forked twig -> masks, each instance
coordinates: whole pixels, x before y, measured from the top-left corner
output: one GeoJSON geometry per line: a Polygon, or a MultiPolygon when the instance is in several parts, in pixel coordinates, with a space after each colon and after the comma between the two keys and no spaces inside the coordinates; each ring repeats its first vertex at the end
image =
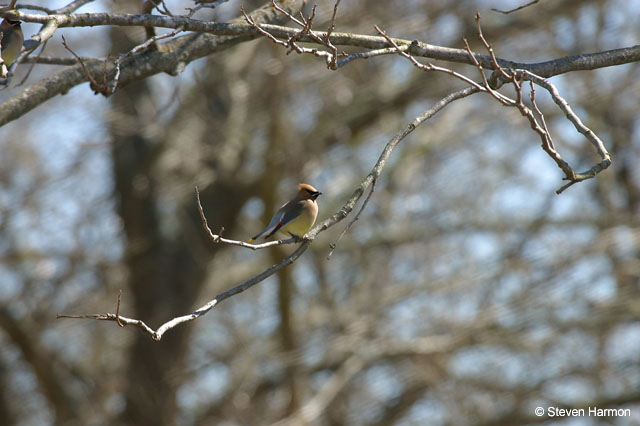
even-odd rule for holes
{"type": "Polygon", "coordinates": [[[338,6],[341,0],[337,0],[335,4],[330,27],[323,37],[312,30],[312,26],[316,13],[316,5],[313,6],[310,16],[306,17],[300,11],[300,18],[296,17],[281,7],[275,0],[271,0],[272,6],[301,28],[284,42],[280,40],[264,29],[245,13],[244,9],[241,6],[241,11],[247,23],[253,27],[262,35],[266,37],[276,44],[286,47],[289,52],[294,51],[299,54],[311,54],[315,56],[324,58],[329,69],[335,70],[350,61],[343,62],[338,60],[338,56],[348,56],[345,54],[339,54],[337,48],[330,40],[331,34],[335,28],[335,22],[338,6]],[[317,43],[328,48],[329,51],[322,50],[315,48],[307,48],[299,45],[298,40],[303,36],[307,36],[317,43]]]}
{"type": "Polygon", "coordinates": [[[116,322],[120,327],[124,327],[124,325],[120,320],[120,316],[119,314],[120,310],[121,298],[122,294],[122,290],[120,288],[117,300],[116,317],[116,322]]]}
{"type": "Polygon", "coordinates": [[[115,69],[116,69],[113,83],[110,89],[112,94],[116,91],[118,87],[121,73],[121,66],[124,61],[125,60],[133,55],[151,47],[154,46],[157,41],[175,36],[184,30],[182,26],[181,26],[171,32],[151,37],[127,52],[119,56],[115,61],[115,69]]]}
{"type": "Polygon", "coordinates": [[[98,83],[91,74],[80,57],[68,46],[63,35],[62,37],[62,43],[65,48],[74,56],[82,68],[90,83],[90,88],[97,94],[99,93],[107,97],[113,94],[113,90],[107,85],[106,80],[106,71],[103,76],[104,79],[103,84],[98,83]]]}
{"type": "Polygon", "coordinates": [[[358,220],[361,214],[364,210],[370,199],[374,191],[377,179],[373,179],[371,184],[370,191],[358,212],[352,220],[348,224],[345,228],[340,234],[334,243],[330,244],[331,250],[327,256],[326,260],[329,260],[337,246],[338,243],[342,238],[350,229],[354,223],[358,220]]]}
{"type": "Polygon", "coordinates": [[[556,87],[547,80],[529,71],[518,69],[506,69],[501,66],[492,47],[484,37],[480,23],[480,16],[477,12],[475,18],[477,29],[478,37],[489,54],[490,64],[494,69],[491,79],[487,79],[483,65],[471,50],[466,39],[463,40],[470,60],[475,66],[479,73],[482,83],[477,83],[468,77],[449,69],[421,63],[410,53],[413,43],[407,47],[398,45],[393,39],[376,26],[376,30],[394,47],[399,55],[406,58],[415,66],[424,71],[437,71],[446,73],[463,81],[479,91],[488,93],[495,99],[503,105],[517,108],[521,115],[529,121],[531,129],[535,131],[540,137],[543,149],[554,161],[563,172],[568,183],[564,185],[555,192],[559,194],[575,183],[594,177],[611,164],[611,158],[604,145],[594,132],[587,128],[572,110],[569,105],[560,95],[556,87]],[[543,88],[549,92],[556,104],[573,124],[577,131],[582,134],[592,143],[602,160],[584,173],[576,173],[562,157],[556,148],[546,123],[544,115],[536,103],[534,84],[543,88]],[[515,99],[510,98],[497,91],[498,84],[506,82],[512,84],[515,94],[515,99]],[[523,88],[522,83],[527,80],[530,82],[531,91],[530,96],[533,110],[524,104],[523,88]]]}
{"type": "Polygon", "coordinates": [[[400,47],[395,41],[376,25],[375,28],[378,33],[386,39],[388,43],[394,47],[399,55],[408,59],[416,67],[424,71],[433,71],[442,72],[453,76],[472,86],[481,91],[486,91],[484,87],[467,77],[450,69],[433,65],[432,63],[423,64],[416,60],[416,58],[406,52],[406,51],[411,49],[411,45],[404,47],[400,47]]]}
{"type": "Polygon", "coordinates": [[[200,194],[196,185],[195,191],[199,213],[204,228],[207,234],[213,243],[219,243],[244,247],[255,250],[286,244],[298,243],[302,240],[294,238],[283,240],[272,241],[260,244],[254,244],[242,241],[223,238],[221,236],[224,231],[224,227],[221,228],[218,234],[214,234],[208,224],[200,199],[200,194]]]}

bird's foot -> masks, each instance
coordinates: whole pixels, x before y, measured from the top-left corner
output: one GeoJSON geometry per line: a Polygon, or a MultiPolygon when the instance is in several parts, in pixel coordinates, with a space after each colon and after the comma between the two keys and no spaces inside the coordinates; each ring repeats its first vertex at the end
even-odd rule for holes
{"type": "Polygon", "coordinates": [[[297,243],[299,243],[303,241],[303,238],[300,237],[294,234],[290,233],[289,234],[293,240],[297,243]]]}

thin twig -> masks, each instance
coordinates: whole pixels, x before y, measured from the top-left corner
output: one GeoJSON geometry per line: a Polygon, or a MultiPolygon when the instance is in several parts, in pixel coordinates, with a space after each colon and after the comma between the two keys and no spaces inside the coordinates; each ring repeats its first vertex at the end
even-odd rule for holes
{"type": "Polygon", "coordinates": [[[366,59],[378,56],[398,53],[398,49],[405,51],[409,49],[411,45],[404,45],[397,48],[393,47],[389,48],[378,49],[364,52],[359,52],[350,54],[342,59],[336,63],[336,67],[339,68],[354,60],[359,59],[366,59]]]}
{"type": "Polygon", "coordinates": [[[559,194],[574,184],[594,177],[599,173],[607,168],[611,165],[611,158],[602,140],[590,129],[586,126],[570,107],[568,103],[559,93],[556,87],[546,79],[527,71],[521,71],[525,78],[532,81],[549,92],[554,102],[560,109],[568,120],[572,123],[578,132],[591,142],[601,159],[602,160],[585,172],[576,173],[572,171],[573,175],[566,178],[571,181],[564,185],[555,192],[559,194]]]}
{"type": "MultiPolygon", "coordinates": [[[[464,40],[465,46],[470,58],[480,73],[483,81],[482,90],[489,93],[504,105],[516,107],[522,115],[529,121],[531,129],[540,135],[543,150],[553,159],[565,175],[564,179],[570,181],[555,192],[559,194],[576,183],[594,177],[611,164],[611,158],[602,141],[596,136],[594,132],[587,128],[572,110],[569,105],[560,95],[557,89],[547,80],[529,71],[518,69],[505,70],[499,63],[491,46],[483,35],[480,23],[480,14],[475,14],[478,36],[489,54],[492,66],[495,70],[490,83],[486,78],[482,64],[476,59],[476,55],[472,53],[466,40],[464,40]],[[584,173],[576,173],[562,157],[555,147],[543,114],[536,103],[534,83],[548,91],[551,95],[554,101],[581,134],[585,136],[594,146],[602,161],[584,173]],[[510,82],[514,88],[516,99],[513,100],[501,94],[494,89],[497,85],[498,80],[510,82]],[[529,80],[531,89],[530,97],[534,110],[526,106],[523,101],[522,86],[523,80],[529,80]]],[[[409,56],[405,52],[403,56],[409,56]]]]}
{"type": "Polygon", "coordinates": [[[157,332],[150,327],[145,323],[143,321],[122,316],[117,316],[111,313],[107,313],[103,314],[83,314],[79,315],[61,314],[57,314],[56,317],[58,319],[64,318],[73,319],[92,319],[102,321],[112,321],[117,322],[118,318],[122,324],[135,326],[140,328],[146,332],[151,335],[154,340],[160,340],[160,338],[157,338],[157,332]]]}
{"type": "Polygon", "coordinates": [[[114,92],[105,84],[101,84],[96,81],[91,74],[79,56],[67,45],[66,40],[64,36],[62,36],[62,43],[65,48],[73,55],[81,66],[90,83],[90,87],[96,94],[99,93],[103,94],[105,96],[110,96],[114,92]]]}
{"type": "Polygon", "coordinates": [[[536,100],[535,93],[536,95],[535,86],[533,81],[529,80],[530,86],[530,98],[533,108],[533,109],[538,116],[538,118],[540,121],[542,128],[547,136],[546,140],[549,148],[555,151],[555,145],[551,137],[550,132],[548,129],[544,115],[538,106],[536,100]]]}
{"type": "Polygon", "coordinates": [[[328,42],[335,28],[335,23],[338,7],[340,3],[341,0],[336,0],[336,3],[334,4],[334,8],[332,16],[331,21],[330,27],[329,27],[325,36],[325,40],[328,42]]]}
{"type": "MultiPolygon", "coordinates": [[[[492,62],[494,69],[500,73],[504,78],[509,78],[509,74],[507,74],[505,70],[499,65],[497,58],[492,47],[488,42],[484,36],[482,30],[480,23],[480,16],[479,12],[476,12],[475,17],[476,27],[479,39],[482,43],[488,52],[492,62]]],[[[469,50],[468,47],[467,45],[467,50],[469,50]]]]}
{"type": "Polygon", "coordinates": [[[170,32],[160,35],[156,35],[146,40],[129,51],[121,55],[117,58],[115,62],[115,66],[116,70],[113,83],[111,89],[110,88],[112,94],[117,90],[119,83],[121,72],[121,65],[125,59],[150,47],[154,45],[157,41],[168,38],[172,37],[183,31],[182,26],[170,32]]]}
{"type": "MultiPolygon", "coordinates": [[[[305,19],[306,18],[302,17],[302,21],[297,18],[280,6],[275,0],[271,0],[271,6],[284,15],[289,19],[301,27],[305,27],[305,19]]],[[[313,8],[312,10],[312,17],[313,15],[313,8]]]]}
{"type": "Polygon", "coordinates": [[[463,42],[468,53],[473,62],[478,70],[483,82],[483,91],[485,91],[492,95],[494,98],[506,106],[515,106],[516,103],[517,102],[503,95],[492,88],[487,79],[482,66],[477,60],[474,55],[469,46],[468,42],[465,37],[463,42]]]}
{"type": "Polygon", "coordinates": [[[120,327],[124,327],[125,325],[121,322],[119,312],[120,312],[121,298],[122,294],[122,290],[120,288],[117,300],[116,317],[116,322],[120,327]]]}
{"type": "Polygon", "coordinates": [[[337,69],[337,65],[338,51],[336,46],[331,43],[331,35],[335,28],[335,23],[338,7],[340,3],[340,0],[336,0],[331,20],[331,23],[324,38],[325,44],[332,52],[331,60],[329,64],[329,68],[333,69],[337,69]]]}
{"type": "Polygon", "coordinates": [[[196,0],[197,5],[193,8],[187,8],[192,16],[194,14],[199,10],[204,8],[208,8],[212,9],[230,0],[219,0],[215,1],[207,0],[196,0]]]}
{"type": "MultiPolygon", "coordinates": [[[[39,5],[25,4],[21,4],[17,6],[19,10],[34,10],[43,12],[47,14],[54,14],[56,10],[39,5]]],[[[5,8],[1,8],[0,12],[4,11],[5,8]]],[[[6,9],[9,10],[11,9],[6,9]]]]}
{"type": "MultiPolygon", "coordinates": [[[[540,136],[542,148],[556,163],[560,169],[564,172],[567,179],[573,180],[575,175],[570,165],[566,162],[555,148],[550,134],[544,120],[544,116],[535,103],[535,91],[532,91],[531,96],[533,105],[541,119],[542,125],[539,124],[533,111],[523,103],[522,88],[523,75],[511,69],[508,73],[498,66],[498,68],[495,72],[499,73],[502,77],[513,85],[516,96],[515,102],[494,90],[485,78],[483,80],[486,88],[493,96],[507,106],[515,106],[524,117],[529,121],[531,129],[540,136]],[[506,100],[510,101],[507,104],[506,100]]],[[[483,36],[479,22],[479,14],[476,14],[476,19],[479,37],[485,47],[489,52],[494,64],[497,64],[493,50],[490,45],[483,36]]],[[[476,65],[484,77],[480,63],[476,65]]],[[[468,49],[468,45],[465,39],[465,43],[468,49]]]]}
{"type": "Polygon", "coordinates": [[[328,255],[326,259],[329,260],[333,253],[338,243],[342,238],[350,229],[353,224],[358,220],[361,214],[364,210],[370,199],[374,191],[377,179],[373,179],[371,184],[370,191],[363,203],[360,209],[353,219],[352,219],[341,233],[333,244],[330,244],[331,250],[328,255]]]}
{"type": "Polygon", "coordinates": [[[164,0],[161,0],[160,2],[160,6],[158,7],[157,8],[160,13],[167,16],[171,17],[175,16],[169,9],[164,0]]]}
{"type": "Polygon", "coordinates": [[[249,16],[245,12],[241,6],[241,12],[247,22],[251,25],[261,34],[269,39],[276,44],[283,46],[289,49],[289,52],[294,51],[299,54],[307,53],[319,57],[323,57],[329,66],[332,62],[333,55],[329,52],[324,51],[313,48],[308,48],[302,47],[295,42],[298,37],[304,34],[310,34],[310,28],[315,12],[315,8],[312,12],[312,15],[303,21],[301,21],[289,14],[288,14],[296,23],[300,23],[304,27],[292,36],[286,41],[281,41],[263,29],[249,16]]]}
{"type": "Polygon", "coordinates": [[[94,1],[96,0],[73,0],[65,6],[62,7],[53,11],[53,13],[60,14],[69,14],[80,8],[85,5],[94,1]]]}
{"type": "MultiPolygon", "coordinates": [[[[546,124],[546,121],[543,114],[539,108],[536,101],[536,93],[535,86],[532,80],[529,80],[530,92],[530,99],[534,108],[534,110],[538,115],[545,131],[548,131],[548,128],[546,124]]],[[[555,147],[552,143],[552,147],[554,147],[555,149],[555,147]]]]}
{"type": "Polygon", "coordinates": [[[2,12],[14,9],[17,2],[17,0],[11,0],[9,4],[10,5],[8,5],[4,7],[0,8],[0,12],[2,12]]]}
{"type": "Polygon", "coordinates": [[[423,64],[417,61],[416,58],[406,52],[405,50],[411,50],[413,43],[406,48],[401,48],[395,41],[376,25],[375,28],[379,34],[385,38],[389,44],[390,44],[395,48],[399,55],[408,59],[416,67],[424,71],[431,71],[442,72],[453,76],[474,87],[480,91],[487,91],[484,87],[471,79],[450,69],[433,65],[434,64],[423,64]]]}
{"type": "Polygon", "coordinates": [[[35,60],[31,65],[23,78],[16,86],[17,87],[21,86],[24,84],[31,74],[37,63],[37,60],[40,59],[40,58],[44,51],[46,47],[47,41],[46,41],[42,44],[42,48],[36,57],[34,58],[35,60]]]}
{"type": "Polygon", "coordinates": [[[498,12],[504,14],[510,14],[514,12],[518,11],[535,4],[539,2],[539,0],[532,0],[532,1],[528,3],[511,10],[503,11],[495,8],[491,8],[492,11],[498,12]]]}
{"type": "Polygon", "coordinates": [[[195,193],[199,212],[203,226],[207,234],[213,243],[221,243],[231,245],[239,246],[255,250],[281,245],[288,244],[299,243],[301,239],[292,238],[283,240],[272,241],[260,244],[253,244],[242,241],[223,238],[221,235],[224,230],[223,226],[218,234],[214,234],[209,226],[200,199],[199,189],[195,186],[195,193]]]}
{"type": "Polygon", "coordinates": [[[256,29],[260,34],[265,36],[275,43],[287,47],[289,52],[294,51],[299,54],[311,54],[315,56],[324,58],[329,69],[336,70],[338,67],[337,60],[340,55],[336,47],[331,41],[331,35],[335,27],[335,21],[337,10],[340,0],[337,0],[335,5],[331,23],[328,31],[323,36],[311,30],[316,13],[316,5],[313,6],[310,16],[306,18],[300,11],[300,19],[296,17],[281,7],[275,0],[271,0],[271,3],[274,8],[300,27],[300,30],[288,37],[286,41],[281,41],[267,31],[247,16],[241,6],[241,10],[247,23],[256,29]],[[314,48],[306,48],[301,46],[297,43],[302,36],[307,36],[317,43],[326,47],[331,51],[325,51],[314,48]]]}

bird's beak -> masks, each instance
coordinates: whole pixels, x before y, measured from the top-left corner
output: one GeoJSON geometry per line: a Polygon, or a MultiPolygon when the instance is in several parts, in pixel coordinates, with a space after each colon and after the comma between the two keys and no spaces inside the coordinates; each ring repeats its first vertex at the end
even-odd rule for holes
{"type": "Polygon", "coordinates": [[[316,191],[311,194],[313,199],[317,199],[318,196],[322,194],[322,192],[316,191]]]}

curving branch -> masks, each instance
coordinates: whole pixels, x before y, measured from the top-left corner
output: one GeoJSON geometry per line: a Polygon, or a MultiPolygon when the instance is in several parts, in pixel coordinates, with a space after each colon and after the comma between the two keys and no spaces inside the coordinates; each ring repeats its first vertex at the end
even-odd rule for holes
{"type": "MultiPolygon", "coordinates": [[[[176,29],[181,27],[185,31],[214,34],[220,36],[250,36],[254,38],[260,34],[254,25],[237,19],[227,23],[210,22],[181,16],[172,17],[147,14],[120,14],[94,13],[55,15],[29,14],[13,11],[0,14],[0,16],[30,22],[45,24],[55,20],[57,27],[130,26],[154,27],[176,29]]],[[[578,70],[590,70],[640,61],[640,45],[627,47],[592,53],[568,56],[538,63],[526,63],[497,58],[498,63],[501,67],[528,70],[542,77],[548,77],[578,70]]],[[[326,39],[336,46],[350,46],[376,50],[391,48],[385,37],[341,32],[311,31],[301,34],[298,29],[267,23],[263,20],[258,20],[260,28],[280,40],[287,40],[294,36],[298,42],[324,44],[319,39],[326,39]]],[[[419,41],[393,38],[399,46],[410,46],[409,53],[414,56],[474,65],[466,50],[433,45],[419,41]]],[[[490,55],[474,54],[475,58],[487,69],[494,69],[490,55]]],[[[276,9],[266,6],[275,14],[276,9]]],[[[282,8],[284,2],[279,2],[282,8]]]]}
{"type": "MultiPolygon", "coordinates": [[[[86,318],[114,321],[120,326],[131,325],[141,328],[155,340],[160,340],[166,331],[204,315],[224,300],[247,290],[297,260],[306,250],[318,234],[337,224],[350,214],[367,189],[371,187],[369,195],[356,216],[343,232],[347,232],[366,206],[373,191],[373,187],[395,147],[418,126],[452,102],[475,93],[488,93],[504,105],[515,107],[530,120],[531,126],[543,138],[543,146],[562,168],[571,184],[591,177],[608,166],[610,159],[602,142],[583,124],[544,76],[553,75],[567,62],[566,58],[538,64],[521,64],[496,58],[490,45],[484,40],[478,23],[478,32],[489,54],[481,55],[466,49],[453,49],[390,37],[377,27],[380,36],[368,36],[334,32],[335,10],[328,32],[318,32],[311,29],[314,12],[308,17],[295,18],[287,7],[293,7],[293,2],[275,2],[249,14],[243,12],[245,23],[239,18],[229,23],[216,23],[200,21],[185,17],[145,15],[74,14],[56,15],[31,15],[18,12],[5,12],[7,16],[58,27],[73,26],[120,25],[173,28],[172,37],[180,31],[196,31],[197,33],[173,38],[154,49],[147,48],[164,36],[154,36],[118,59],[115,63],[92,59],[66,69],[35,84],[0,106],[0,125],[18,117],[48,99],[101,72],[105,81],[114,81],[118,85],[145,78],[161,71],[174,75],[182,71],[189,62],[244,41],[264,35],[276,43],[299,53],[308,53],[325,58],[330,69],[339,68],[337,45],[359,46],[373,50],[345,61],[394,52],[406,58],[421,70],[445,72],[463,81],[468,87],[444,97],[432,107],[417,117],[387,143],[375,165],[342,207],[329,218],[313,227],[307,234],[298,248],[289,256],[248,280],[222,293],[191,313],[171,319],[155,330],[141,320],[120,316],[118,300],[116,314],[59,315],[58,318],[86,318]],[[542,114],[531,96],[535,112],[523,104],[521,81],[527,79],[549,91],[557,104],[574,124],[595,146],[603,161],[586,173],[575,174],[555,150],[542,114]],[[418,56],[471,64],[481,73],[482,82],[478,83],[464,75],[445,68],[417,62],[418,56]],[[497,92],[494,86],[496,79],[488,80],[484,74],[485,69],[495,70],[498,79],[511,83],[517,92],[515,100],[497,92]],[[296,29],[264,23],[277,21],[289,19],[302,28],[296,29]],[[300,47],[299,42],[308,42],[323,46],[326,50],[300,47]]],[[[214,234],[209,227],[196,189],[198,207],[204,228],[212,242],[240,246],[254,250],[299,241],[293,240],[281,240],[258,245],[222,238],[221,233],[214,234]]],[[[636,46],[610,62],[640,60],[640,47],[636,46]]],[[[583,66],[586,55],[570,59],[575,67],[583,66]]],[[[598,58],[607,57],[607,51],[596,54],[598,58]]],[[[590,65],[601,63],[595,60],[590,65]]]]}
{"type": "MultiPolygon", "coordinates": [[[[527,71],[522,71],[523,77],[545,89],[549,92],[553,100],[569,121],[573,124],[577,131],[583,135],[594,147],[602,160],[586,171],[579,173],[571,172],[566,174],[566,179],[570,181],[555,192],[559,194],[572,185],[581,181],[592,178],[611,165],[611,157],[604,145],[603,141],[590,129],[584,125],[580,118],[574,112],[565,99],[561,97],[556,87],[547,80],[527,71]]],[[[534,92],[532,88],[532,101],[537,110],[533,96],[534,92]]],[[[545,126],[545,131],[548,133],[545,126]]]]}
{"type": "MultiPolygon", "coordinates": [[[[175,38],[164,43],[157,50],[147,50],[132,54],[128,58],[121,61],[118,87],[163,72],[172,75],[177,75],[192,61],[229,48],[241,42],[250,40],[258,36],[253,30],[245,33],[222,37],[210,34],[191,34],[175,38]]],[[[58,72],[33,84],[0,105],[0,126],[18,118],[55,96],[64,94],[77,85],[88,81],[87,73],[93,76],[99,75],[109,81],[113,81],[117,72],[117,64],[96,59],[84,60],[84,67],[79,64],[58,72]]],[[[56,28],[64,25],[70,19],[79,15],[28,15],[14,12],[6,12],[0,15],[25,20],[30,16],[38,19],[26,22],[55,23],[56,28]]],[[[256,22],[280,22],[287,18],[267,5],[248,14],[256,22]]],[[[154,16],[152,15],[123,15],[143,26],[157,26],[145,20],[136,20],[135,16],[154,16]]],[[[294,11],[296,0],[281,2],[281,7],[294,11]]],[[[155,18],[180,21],[187,18],[155,16],[155,18]]],[[[236,26],[235,22],[242,22],[243,18],[239,18],[226,25],[236,26]]],[[[110,14],[97,14],[107,18],[110,14]]]]}
{"type": "MultiPolygon", "coordinates": [[[[475,53],[470,54],[467,50],[432,45],[418,41],[393,38],[394,45],[385,37],[335,32],[331,26],[329,31],[314,31],[309,28],[301,30],[273,24],[279,23],[290,17],[300,2],[295,0],[278,2],[278,9],[268,4],[248,15],[249,20],[238,18],[226,23],[208,22],[184,16],[166,16],[146,14],[71,13],[67,10],[46,15],[10,11],[2,12],[0,16],[43,24],[43,29],[30,40],[29,46],[12,67],[24,60],[39,45],[51,37],[56,29],[65,27],[122,26],[134,26],[167,28],[198,33],[176,37],[159,45],[156,39],[140,44],[142,51],[131,52],[118,60],[117,64],[96,59],[83,61],[90,75],[99,74],[109,81],[113,81],[118,76],[118,87],[162,72],[176,76],[192,61],[226,49],[238,43],[253,39],[267,33],[275,40],[288,42],[293,46],[293,41],[309,43],[324,46],[328,50],[312,49],[303,52],[325,57],[330,68],[336,69],[354,60],[392,53],[397,48],[414,57],[424,57],[439,60],[474,65],[478,63],[486,69],[494,70],[498,67],[528,71],[543,78],[578,70],[588,70],[640,61],[640,45],[600,52],[565,57],[538,63],[522,63],[475,53]],[[339,60],[336,46],[350,46],[363,48],[369,51],[353,53],[339,60]],[[158,49],[143,49],[149,45],[158,49]]],[[[52,97],[68,92],[71,88],[88,80],[86,73],[77,64],[41,80],[0,105],[0,126],[18,118],[52,97]]],[[[72,4],[78,7],[86,2],[79,1],[72,4]]],[[[67,62],[59,59],[60,65],[67,62]]]]}
{"type": "Polygon", "coordinates": [[[370,187],[370,190],[362,205],[357,213],[354,217],[347,225],[339,235],[335,243],[330,244],[331,251],[329,253],[326,258],[328,260],[330,259],[337,246],[338,243],[342,238],[350,229],[353,225],[359,218],[362,213],[366,207],[375,189],[376,179],[374,178],[370,187]]]}
{"type": "Polygon", "coordinates": [[[488,53],[491,61],[491,68],[495,70],[489,80],[485,74],[483,64],[477,59],[477,55],[472,52],[466,39],[463,40],[467,51],[468,56],[478,70],[482,83],[476,83],[470,78],[458,72],[428,63],[424,64],[420,62],[412,55],[402,48],[382,30],[376,26],[376,30],[395,48],[398,55],[407,59],[416,67],[421,70],[443,72],[457,78],[481,92],[490,94],[495,100],[508,107],[515,107],[529,122],[531,129],[539,135],[542,142],[542,148],[556,163],[565,175],[564,180],[570,181],[555,192],[559,194],[574,184],[594,177],[600,172],[608,168],[611,163],[611,158],[603,143],[594,132],[587,128],[573,111],[565,99],[561,97],[556,87],[547,80],[527,70],[508,68],[502,67],[491,46],[484,37],[480,24],[480,16],[477,12],[475,17],[477,28],[478,36],[488,53]],[[601,159],[601,161],[583,173],[576,173],[572,168],[562,157],[555,147],[543,114],[536,104],[534,83],[548,91],[554,101],[574,127],[592,143],[601,159]],[[523,99],[522,84],[524,80],[529,80],[531,89],[530,97],[533,110],[524,104],[523,99]],[[515,94],[515,100],[497,91],[497,87],[505,83],[512,84],[515,94]]]}
{"type": "MultiPolygon", "coordinates": [[[[295,262],[307,249],[318,234],[333,226],[345,218],[351,213],[358,201],[366,190],[380,175],[395,147],[416,128],[425,121],[454,101],[464,98],[479,91],[474,87],[469,87],[450,94],[439,101],[408,124],[404,129],[399,132],[387,143],[375,165],[342,207],[329,218],[312,228],[307,234],[300,246],[290,255],[284,259],[239,285],[219,294],[211,300],[191,313],[171,319],[154,330],[142,320],[130,318],[119,315],[119,298],[117,306],[117,313],[71,315],[67,314],[58,314],[56,318],[91,319],[116,322],[120,326],[129,325],[137,327],[150,335],[153,340],[159,341],[167,331],[181,324],[192,321],[204,315],[224,300],[243,292],[268,278],[279,270],[295,262]]],[[[212,233],[208,225],[198,198],[199,207],[204,228],[212,239],[221,237],[212,233]]],[[[230,240],[229,244],[240,245],[230,240]]]]}

